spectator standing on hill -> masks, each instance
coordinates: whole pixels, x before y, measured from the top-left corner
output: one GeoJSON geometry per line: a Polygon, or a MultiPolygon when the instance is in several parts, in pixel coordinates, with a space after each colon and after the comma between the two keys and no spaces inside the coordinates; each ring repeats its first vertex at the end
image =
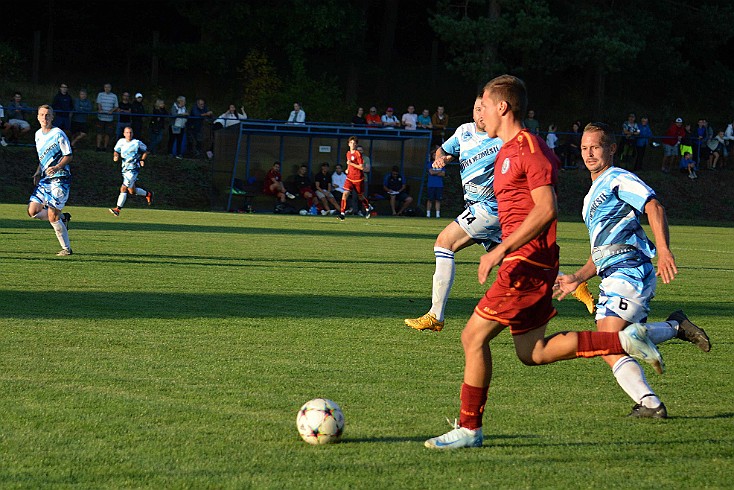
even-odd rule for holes
{"type": "Polygon", "coordinates": [[[727,159],[734,149],[733,143],[734,141],[734,122],[729,122],[724,132],[724,138],[725,142],[724,149],[724,158],[727,159]]]}
{"type": "Polygon", "coordinates": [[[396,129],[400,127],[400,122],[396,116],[394,115],[394,111],[392,107],[388,107],[385,114],[381,117],[382,127],[389,129],[396,129]]]}
{"type": "Polygon", "coordinates": [[[22,100],[22,94],[19,92],[15,92],[12,99],[4,110],[7,120],[6,130],[9,142],[17,143],[20,136],[24,135],[30,131],[31,127],[26,119],[28,113],[32,111],[29,106],[22,100]]]}
{"type": "Polygon", "coordinates": [[[203,149],[204,131],[204,126],[209,127],[208,118],[212,117],[213,113],[207,106],[204,98],[198,98],[195,105],[191,110],[190,118],[188,120],[188,139],[190,147],[189,150],[193,157],[198,157],[203,149]]]}
{"type": "Polygon", "coordinates": [[[287,122],[290,124],[299,125],[304,125],[306,120],[306,113],[302,109],[301,105],[298,101],[293,104],[293,109],[290,114],[287,122]]]}
{"type": "Polygon", "coordinates": [[[354,115],[351,122],[352,126],[362,126],[366,125],[366,120],[364,116],[364,110],[361,106],[357,110],[355,117],[354,115]]]}
{"type": "Polygon", "coordinates": [[[702,118],[697,121],[697,126],[694,130],[693,137],[693,156],[699,166],[702,161],[707,159],[709,154],[707,144],[709,137],[707,124],[705,119],[702,118]]]}
{"type": "Polygon", "coordinates": [[[559,248],[556,243],[556,227],[557,205],[555,190],[557,179],[556,157],[539,138],[523,129],[522,118],[527,106],[527,93],[523,82],[514,77],[503,75],[492,80],[485,86],[482,97],[482,118],[489,138],[498,138],[504,142],[495,160],[501,165],[495,175],[494,185],[502,228],[502,242],[481,258],[477,277],[483,285],[493,267],[499,266],[496,280],[479,302],[462,333],[462,344],[465,356],[464,373],[460,397],[460,418],[451,431],[424,442],[427,448],[444,449],[479,447],[483,444],[483,417],[493,370],[490,342],[509,326],[517,356],[525,365],[541,365],[567,359],[625,353],[647,360],[662,373],[662,358],[642,326],[632,326],[622,332],[564,332],[545,337],[547,324],[557,313],[552,303],[552,288],[558,273],[559,248]]]}
{"type": "Polygon", "coordinates": [[[633,113],[629,113],[627,120],[622,125],[622,136],[619,145],[619,162],[621,163],[635,158],[636,140],[640,133],[639,127],[636,121],[636,115],[633,113]]]}
{"type": "Polygon", "coordinates": [[[187,118],[189,114],[186,104],[186,98],[183,96],[178,96],[170,111],[170,116],[176,116],[169,128],[168,154],[178,159],[183,159],[183,148],[187,118]]]}
{"type": "Polygon", "coordinates": [[[642,116],[640,122],[638,136],[635,141],[635,163],[633,169],[636,171],[642,170],[645,155],[647,147],[653,135],[649,122],[649,118],[645,116],[642,116]]]}
{"type": "Polygon", "coordinates": [[[431,129],[433,128],[429,111],[428,109],[424,109],[421,114],[417,118],[417,125],[418,129],[431,129]]]}
{"type": "Polygon", "coordinates": [[[683,127],[683,119],[678,116],[671,124],[665,134],[665,136],[662,140],[664,156],[661,171],[668,174],[679,157],[679,146],[686,133],[683,127]]]}
{"type": "Polygon", "coordinates": [[[716,170],[720,158],[724,151],[724,146],[726,142],[724,138],[724,131],[719,131],[716,135],[709,139],[707,143],[709,154],[708,158],[707,169],[712,170],[716,170]]]}
{"type": "Polygon", "coordinates": [[[382,123],[381,116],[379,115],[375,106],[369,108],[369,113],[365,117],[366,124],[371,127],[381,127],[382,123]]]}
{"type": "Polygon", "coordinates": [[[27,213],[32,218],[50,222],[54,230],[62,250],[58,252],[57,256],[72,256],[68,233],[68,224],[71,218],[71,214],[62,212],[69,197],[71,177],[70,166],[72,159],[72,152],[71,145],[67,136],[61,129],[53,127],[54,112],[50,105],[43,105],[38,108],[37,119],[41,126],[35,135],[35,141],[39,162],[38,167],[33,177],[36,185],[30,197],[27,213]]]}
{"type": "Polygon", "coordinates": [[[523,122],[525,128],[532,134],[539,135],[540,125],[539,121],[535,117],[535,111],[531,109],[527,111],[526,117],[523,122]]]}
{"type": "Polygon", "coordinates": [[[78,98],[74,100],[74,111],[71,117],[71,128],[72,138],[71,142],[72,148],[75,148],[79,141],[86,137],[89,131],[88,128],[89,124],[88,123],[90,113],[94,112],[91,100],[90,101],[86,90],[80,89],[78,98]]]}
{"type": "MultiPolygon", "coordinates": [[[[633,173],[614,166],[613,159],[616,148],[611,128],[603,123],[593,123],[586,126],[582,139],[582,156],[591,176],[592,184],[584,200],[582,215],[590,236],[592,253],[584,265],[573,274],[560,275],[557,280],[557,291],[554,295],[560,300],[577,288],[580,283],[597,275],[602,278],[596,316],[597,330],[601,332],[621,332],[634,323],[646,330],[648,338],[656,344],[675,338],[693,343],[707,353],[710,349],[710,342],[704,331],[692,323],[681,310],[672,313],[665,322],[648,323],[649,306],[656,289],[656,276],[660,276],[666,285],[674,280],[677,270],[675,259],[669,247],[669,232],[665,210],[658,200],[655,192],[633,173]],[[655,238],[654,245],[644,231],[640,218],[642,214],[646,215],[655,238]],[[651,261],[657,254],[657,274],[651,261]]],[[[620,354],[602,356],[611,369],[617,382],[635,403],[629,416],[645,418],[667,418],[667,409],[648,384],[641,366],[631,356],[620,354]]]]}
{"type": "Polygon", "coordinates": [[[125,91],[121,96],[118,109],[118,120],[116,132],[116,136],[119,141],[123,136],[124,128],[131,125],[131,121],[132,105],[129,92],[125,91]]]}
{"type": "Polygon", "coordinates": [[[164,133],[166,128],[168,112],[165,107],[165,102],[161,99],[156,99],[149,123],[149,132],[150,136],[149,147],[149,154],[156,154],[159,145],[162,141],[164,133]]]}
{"type": "Polygon", "coordinates": [[[437,146],[433,148],[431,156],[427,162],[427,173],[428,171],[427,186],[426,217],[431,218],[431,208],[435,203],[435,217],[440,219],[440,213],[443,190],[444,186],[445,168],[433,168],[433,162],[435,159],[435,153],[439,147],[437,146]]]}
{"type": "MultiPolygon", "coordinates": [[[[146,114],[146,110],[143,101],[143,94],[137,91],[131,103],[131,127],[135,136],[139,139],[143,137],[143,126],[144,118],[143,114],[146,114]]],[[[150,138],[147,139],[150,143],[150,138]]]]}
{"type": "Polygon", "coordinates": [[[546,137],[546,143],[549,148],[558,156],[559,152],[558,143],[558,137],[556,133],[557,128],[555,124],[549,124],[548,131],[546,137]]]}
{"type": "Polygon", "coordinates": [[[68,93],[68,85],[65,83],[60,83],[58,92],[54,97],[51,106],[54,110],[54,125],[64,131],[68,135],[70,134],[71,124],[71,114],[74,109],[74,102],[72,97],[68,93]]]}
{"type": "Polygon", "coordinates": [[[97,108],[97,119],[96,128],[97,132],[96,141],[96,152],[107,151],[110,139],[115,133],[115,124],[113,114],[118,111],[119,104],[117,96],[111,91],[112,87],[109,83],[103,84],[103,91],[98,93],[96,100],[97,108]]]}
{"type": "Polygon", "coordinates": [[[407,112],[402,115],[401,121],[401,125],[407,130],[415,130],[417,127],[417,114],[415,114],[415,106],[411,105],[407,107],[407,112]]]}
{"type": "Polygon", "coordinates": [[[572,125],[571,130],[565,137],[566,142],[564,146],[564,167],[578,168],[582,163],[580,150],[581,134],[581,124],[579,121],[575,121],[572,125]]]}
{"type": "Polygon", "coordinates": [[[432,144],[437,145],[441,145],[444,141],[446,128],[448,127],[449,117],[445,112],[444,106],[437,106],[437,111],[431,116],[431,122],[433,129],[433,135],[432,144]]]}
{"type": "Polygon", "coordinates": [[[136,186],[140,168],[144,166],[147,155],[147,146],[142,142],[133,138],[134,134],[131,126],[128,126],[123,129],[123,138],[119,139],[114,148],[113,161],[117,162],[121,160],[121,167],[123,182],[120,188],[120,193],[117,200],[117,205],[109,210],[115,217],[119,216],[129,194],[145,197],[148,205],[152,204],[153,193],[136,186]]]}

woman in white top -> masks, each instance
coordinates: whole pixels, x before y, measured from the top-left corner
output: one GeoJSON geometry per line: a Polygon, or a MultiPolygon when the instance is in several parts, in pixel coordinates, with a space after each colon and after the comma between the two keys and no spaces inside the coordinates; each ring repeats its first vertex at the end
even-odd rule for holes
{"type": "Polygon", "coordinates": [[[170,111],[171,116],[177,116],[169,128],[168,153],[179,159],[183,159],[183,144],[185,129],[188,113],[186,106],[186,98],[183,96],[178,96],[170,111]],[[174,142],[176,145],[176,153],[173,152],[174,142]]]}
{"type": "Polygon", "coordinates": [[[217,118],[214,122],[216,128],[226,128],[240,123],[240,121],[246,120],[248,117],[245,112],[244,107],[240,107],[240,112],[238,113],[234,104],[230,104],[228,110],[217,118]]]}

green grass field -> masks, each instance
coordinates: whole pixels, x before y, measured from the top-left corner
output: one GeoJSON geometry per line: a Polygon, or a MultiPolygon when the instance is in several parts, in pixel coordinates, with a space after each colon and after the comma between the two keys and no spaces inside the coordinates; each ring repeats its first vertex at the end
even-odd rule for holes
{"type": "MultiPolygon", "coordinates": [[[[661,377],[646,368],[651,383],[668,407],[668,421],[626,419],[632,403],[616,384],[601,359],[569,361],[542,367],[524,367],[515,357],[508,332],[492,342],[496,373],[485,415],[484,448],[441,453],[423,448],[423,440],[449,430],[444,418],[458,416],[458,397],[464,363],[459,333],[484,289],[475,279],[480,246],[457,253],[457,273],[443,333],[414,332],[403,325],[403,318],[422,314],[429,308],[434,238],[449,219],[352,218],[341,224],[334,218],[185,212],[130,208],[117,220],[103,208],[70,207],[73,257],[55,257],[59,247],[50,225],[26,218],[24,205],[0,205],[0,485],[9,488],[558,488],[734,488],[734,379],[731,320],[734,315],[734,229],[719,227],[671,227],[672,240],[680,274],[671,285],[660,284],[651,319],[657,321],[681,307],[712,336],[713,350],[707,354],[676,340],[661,347],[669,371],[661,377]],[[342,444],[314,448],[301,441],[295,427],[296,411],[306,400],[323,396],[340,403],[347,420],[342,444]]],[[[562,270],[572,271],[588,257],[588,237],[582,223],[559,224],[562,270]]],[[[550,323],[549,332],[594,326],[582,303],[567,299],[557,305],[560,315],[550,323]]]]}

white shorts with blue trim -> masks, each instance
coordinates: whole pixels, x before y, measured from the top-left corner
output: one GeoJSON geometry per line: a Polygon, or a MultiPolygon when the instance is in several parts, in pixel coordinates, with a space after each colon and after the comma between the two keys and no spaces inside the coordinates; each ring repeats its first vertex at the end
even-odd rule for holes
{"type": "Polygon", "coordinates": [[[501,228],[498,216],[490,211],[480,204],[474,204],[467,207],[455,220],[464,231],[474,240],[484,246],[487,251],[491,250],[495,246],[501,242],[501,228]]]}
{"type": "Polygon", "coordinates": [[[28,201],[39,203],[45,206],[52,207],[59,210],[63,209],[69,197],[70,191],[70,180],[67,178],[54,178],[49,180],[45,179],[38,184],[31,195],[28,201]]]}
{"type": "Polygon", "coordinates": [[[631,267],[612,267],[610,274],[603,273],[600,288],[599,300],[597,305],[596,320],[611,316],[617,316],[631,323],[645,322],[649,313],[649,305],[654,295],[656,287],[656,276],[654,266],[649,262],[645,262],[637,266],[631,267]]]}
{"type": "Polygon", "coordinates": [[[139,172],[138,168],[133,170],[126,170],[122,171],[123,183],[122,185],[130,189],[134,188],[138,177],[139,172]]]}

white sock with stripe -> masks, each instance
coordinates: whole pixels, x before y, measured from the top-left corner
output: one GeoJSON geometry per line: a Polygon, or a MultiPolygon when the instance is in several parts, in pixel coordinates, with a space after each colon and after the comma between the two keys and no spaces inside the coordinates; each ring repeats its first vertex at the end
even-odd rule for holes
{"type": "Polygon", "coordinates": [[[612,368],[614,376],[619,385],[628,395],[635,402],[649,408],[656,408],[662,403],[648,384],[643,370],[637,361],[631,357],[625,356],[618,360],[612,368]]]}
{"type": "Polygon", "coordinates": [[[436,259],[436,268],[433,276],[432,299],[432,305],[430,312],[434,314],[439,321],[443,321],[445,308],[453,282],[455,273],[455,269],[454,252],[448,249],[440,247],[434,247],[434,252],[436,259]]]}
{"type": "Polygon", "coordinates": [[[53,227],[60,245],[65,249],[71,249],[68,235],[68,231],[65,225],[60,218],[57,222],[51,222],[51,226],[53,227]]]}

